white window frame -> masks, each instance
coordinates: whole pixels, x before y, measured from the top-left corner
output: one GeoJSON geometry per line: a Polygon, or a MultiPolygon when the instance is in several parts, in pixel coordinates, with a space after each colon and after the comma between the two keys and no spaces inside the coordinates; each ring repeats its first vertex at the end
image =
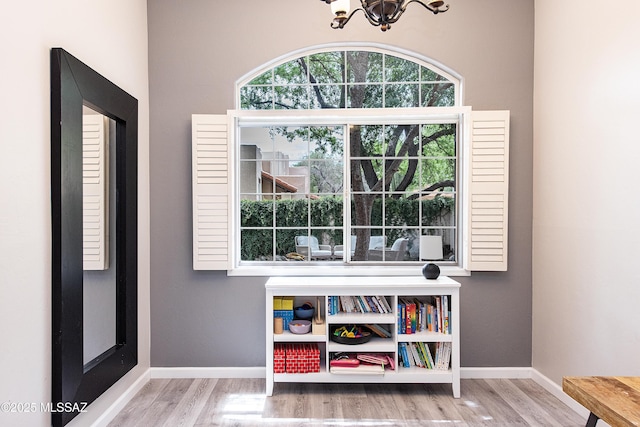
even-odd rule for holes
{"type": "MultiPolygon", "coordinates": [[[[229,148],[233,159],[230,205],[234,206],[229,236],[233,236],[234,244],[239,238],[239,180],[237,162],[238,157],[240,126],[299,125],[328,125],[347,126],[352,124],[367,125],[387,124],[458,123],[458,147],[461,151],[468,133],[467,124],[472,109],[468,107],[429,107],[431,108],[385,109],[304,110],[273,111],[269,110],[228,110],[231,128],[229,148]]],[[[230,268],[227,273],[232,276],[315,275],[402,275],[406,276],[420,274],[420,266],[415,262],[407,262],[408,265],[362,264],[347,264],[336,261],[326,262],[315,262],[303,265],[275,262],[268,264],[241,263],[239,245],[234,245],[230,255],[230,268]]],[[[462,217],[456,221],[458,256],[457,265],[441,265],[441,274],[451,276],[465,276],[471,274],[463,265],[465,244],[463,240],[466,218],[462,217]]],[[[464,178],[463,151],[457,155],[461,184],[456,186],[456,193],[460,195],[464,194],[464,178]]],[[[343,196],[347,199],[349,188],[345,185],[343,196]]],[[[462,199],[458,203],[461,212],[465,212],[462,199]]],[[[348,132],[345,132],[345,145],[348,146],[348,132]]],[[[345,159],[345,169],[349,162],[345,159]]]]}

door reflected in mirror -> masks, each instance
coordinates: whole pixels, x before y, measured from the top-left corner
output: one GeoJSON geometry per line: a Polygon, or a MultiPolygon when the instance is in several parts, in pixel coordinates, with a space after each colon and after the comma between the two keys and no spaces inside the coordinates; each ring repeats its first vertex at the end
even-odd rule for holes
{"type": "Polygon", "coordinates": [[[102,359],[100,356],[112,349],[117,344],[116,335],[116,273],[115,263],[109,261],[115,259],[115,236],[116,224],[115,209],[110,209],[115,203],[116,174],[111,172],[111,164],[115,164],[116,149],[115,134],[115,122],[87,106],[83,106],[83,146],[82,151],[83,171],[83,363],[85,372],[102,359]]]}

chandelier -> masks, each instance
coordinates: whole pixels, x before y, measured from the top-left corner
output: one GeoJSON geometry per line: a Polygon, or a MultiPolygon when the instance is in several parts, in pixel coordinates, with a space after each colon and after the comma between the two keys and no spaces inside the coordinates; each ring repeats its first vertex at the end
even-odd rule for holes
{"type": "Polygon", "coordinates": [[[331,29],[343,28],[356,12],[362,11],[371,24],[385,31],[391,28],[391,24],[395,23],[403,14],[409,4],[413,3],[417,3],[434,14],[434,15],[449,10],[449,5],[442,7],[445,3],[440,0],[428,0],[426,4],[419,0],[360,0],[361,6],[349,14],[349,6],[350,0],[321,0],[331,5],[331,11],[336,16],[331,23],[331,29]]]}
{"type": "Polygon", "coordinates": [[[380,26],[382,31],[386,31],[391,28],[391,24],[395,23],[405,11],[407,6],[411,3],[415,3],[419,4],[434,14],[445,12],[449,9],[449,4],[442,8],[444,1],[438,0],[428,0],[425,5],[424,1],[416,0],[360,0],[361,6],[350,13],[350,0],[321,0],[331,5],[331,9],[335,16],[330,26],[335,29],[342,29],[356,12],[362,11],[370,23],[375,26],[380,26]]]}

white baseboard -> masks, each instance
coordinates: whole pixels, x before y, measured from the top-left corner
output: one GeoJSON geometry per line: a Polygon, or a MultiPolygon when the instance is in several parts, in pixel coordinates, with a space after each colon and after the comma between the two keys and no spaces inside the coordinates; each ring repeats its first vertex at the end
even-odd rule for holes
{"type": "MultiPolygon", "coordinates": [[[[569,396],[563,392],[561,386],[557,384],[545,376],[535,369],[526,367],[522,368],[484,368],[461,368],[461,378],[466,379],[489,379],[502,378],[517,379],[530,378],[539,385],[586,420],[590,412],[585,408],[569,396]]],[[[602,424],[602,427],[609,426],[600,419],[599,425],[602,424]]]]}
{"type": "Polygon", "coordinates": [[[151,378],[266,378],[266,367],[152,367],[150,370],[151,378]]]}
{"type": "MultiPolygon", "coordinates": [[[[150,374],[151,378],[266,378],[265,367],[157,367],[150,367],[150,374]]],[[[516,378],[532,378],[532,368],[522,367],[510,367],[492,368],[480,367],[476,368],[470,367],[461,368],[461,378],[465,379],[516,378]]]]}
{"type": "MultiPolygon", "coordinates": [[[[561,401],[563,403],[580,415],[586,420],[591,412],[562,391],[562,387],[531,367],[532,374],[531,378],[538,384],[561,401]]],[[[600,420],[597,425],[603,427],[607,425],[604,421],[600,420]]]]}
{"type": "Polygon", "coordinates": [[[106,427],[124,408],[127,404],[144,386],[150,380],[150,370],[147,370],[129,387],[118,398],[114,403],[91,424],[92,427],[106,427]]]}
{"type": "Polygon", "coordinates": [[[524,367],[462,367],[460,370],[461,379],[495,379],[499,378],[510,379],[515,379],[532,378],[531,372],[532,368],[524,367]]]}

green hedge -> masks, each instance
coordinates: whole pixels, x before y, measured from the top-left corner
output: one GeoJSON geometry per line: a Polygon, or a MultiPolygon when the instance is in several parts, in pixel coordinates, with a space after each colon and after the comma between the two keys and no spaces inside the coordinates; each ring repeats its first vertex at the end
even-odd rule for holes
{"type": "MultiPolygon", "coordinates": [[[[240,220],[242,229],[241,242],[241,260],[271,260],[273,237],[272,227],[276,226],[276,254],[283,256],[290,252],[295,252],[295,236],[307,234],[308,221],[310,208],[311,234],[317,237],[321,243],[334,245],[342,243],[343,211],[342,198],[332,197],[325,197],[314,200],[300,199],[292,200],[265,200],[259,201],[241,200],[241,209],[240,220]],[[254,227],[265,227],[271,230],[245,229],[254,227]]],[[[419,204],[422,203],[422,224],[432,224],[440,217],[453,212],[455,203],[453,198],[437,197],[432,200],[386,199],[385,213],[387,226],[401,226],[418,227],[419,204]]],[[[375,199],[372,211],[372,227],[382,226],[382,199],[375,199]]],[[[387,241],[393,241],[400,236],[402,230],[390,230],[387,241]]],[[[354,210],[352,205],[352,216],[354,210]]]]}

